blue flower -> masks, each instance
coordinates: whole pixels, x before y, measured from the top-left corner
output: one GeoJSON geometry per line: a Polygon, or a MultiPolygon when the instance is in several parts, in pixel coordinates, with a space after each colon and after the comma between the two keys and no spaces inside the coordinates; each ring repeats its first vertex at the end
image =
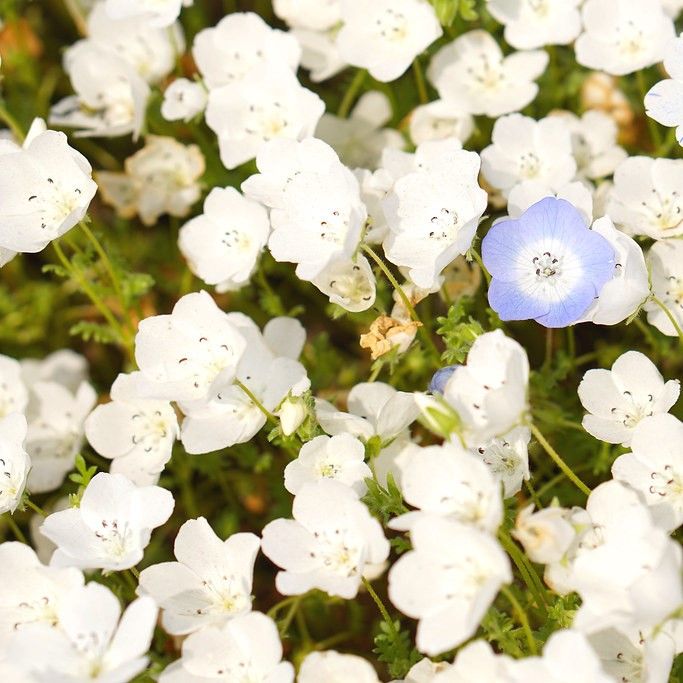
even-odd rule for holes
{"type": "Polygon", "coordinates": [[[446,384],[459,365],[450,365],[439,369],[434,374],[428,386],[428,391],[433,394],[443,394],[446,384]]]}
{"type": "Polygon", "coordinates": [[[582,317],[602,288],[614,276],[615,252],[607,240],[587,226],[580,212],[566,200],[548,197],[531,206],[519,219],[502,221],[491,228],[482,243],[482,259],[492,278],[488,293],[489,303],[502,320],[522,320],[533,319],[544,326],[554,328],[571,325],[582,317]]]}

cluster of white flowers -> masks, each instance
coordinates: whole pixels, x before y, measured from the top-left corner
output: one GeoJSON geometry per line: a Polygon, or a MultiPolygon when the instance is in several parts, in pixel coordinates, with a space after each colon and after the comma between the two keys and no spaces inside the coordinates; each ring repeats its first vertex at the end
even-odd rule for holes
{"type": "MultiPolygon", "coordinates": [[[[0,356],[0,515],[26,509],[32,495],[58,491],[86,448],[111,463],[108,471],[73,476],[82,486],[67,503],[53,501],[35,532],[47,560],[22,543],[0,543],[0,677],[15,683],[128,683],[146,669],[155,625],[177,639],[177,660],[157,672],[160,683],[374,683],[380,681],[372,663],[358,656],[314,647],[299,659],[286,656],[277,623],[255,594],[255,566],[261,552],[276,569],[275,588],[294,609],[314,590],[342,603],[367,592],[380,604],[387,633],[397,630],[371,583],[385,576],[389,603],[410,623],[421,659],[405,674],[404,683],[666,683],[675,656],[683,651],[683,551],[672,535],[683,525],[683,423],[671,413],[681,389],[641,353],[628,350],[608,369],[590,369],[578,387],[585,433],[621,448],[610,461],[612,479],[588,490],[536,429],[529,357],[508,328],[476,329],[458,364],[438,369],[426,391],[403,391],[374,379],[354,385],[342,401],[313,385],[302,360],[308,333],[292,311],[260,325],[202,289],[179,297],[170,313],[149,315],[139,322],[131,361],[99,404],[84,357],[65,349],[38,361],[0,356]],[[183,518],[175,528],[174,561],[137,566],[176,508],[164,471],[167,463],[247,444],[266,428],[293,453],[277,476],[292,511],[279,509],[261,529],[220,537],[216,520],[183,518]],[[588,497],[584,507],[520,505],[511,538],[507,531],[537,461],[528,457],[532,435],[588,497]],[[579,596],[573,621],[553,633],[532,633],[517,601],[513,565],[540,595],[579,596]],[[480,625],[501,593],[527,636],[544,640],[543,652],[513,659],[481,638],[480,625]],[[118,596],[98,579],[136,580],[137,597],[122,611],[118,596]],[[370,503],[372,490],[396,496],[381,516],[370,503]],[[544,587],[531,563],[544,566],[544,587]]],[[[425,75],[438,98],[417,106],[399,132],[384,84],[404,75],[442,35],[435,4],[424,0],[273,0],[273,10],[290,30],[273,29],[255,12],[234,12],[193,36],[196,79],[169,77],[186,48],[178,17],[191,0],[96,0],[87,18],[87,35],[64,52],[64,67],[75,93],[53,106],[49,121],[80,136],[141,136],[152,92],[163,90],[162,117],[181,126],[209,126],[224,170],[242,169],[240,188],[201,185],[206,159],[199,146],[152,134],[119,171],[96,172],[61,134],[36,121],[23,142],[0,139],[0,266],[20,252],[37,253],[83,220],[98,187],[120,216],[154,226],[164,214],[185,218],[201,198],[204,206],[172,235],[191,272],[222,295],[248,286],[265,249],[344,311],[359,314],[377,305],[376,268],[400,273],[391,315],[378,318],[368,345],[405,354],[421,329],[412,306],[446,289],[458,258],[471,255],[489,206],[508,211],[485,235],[480,251],[491,307],[502,320],[535,320],[551,329],[581,323],[616,326],[641,313],[661,334],[683,337],[683,159],[627,155],[614,119],[603,111],[554,111],[537,120],[519,112],[536,99],[552,45],[572,45],[580,65],[620,77],[663,62],[670,78],[655,85],[645,98],[648,114],[683,140],[683,37],[676,38],[673,18],[682,3],[653,0],[486,0],[512,52],[481,28],[438,42],[425,75]],[[377,83],[333,112],[296,77],[300,66],[318,83],[350,67],[357,67],[352,89],[371,77],[377,83]],[[477,127],[475,116],[496,119],[480,153],[463,148],[477,127]]]]}

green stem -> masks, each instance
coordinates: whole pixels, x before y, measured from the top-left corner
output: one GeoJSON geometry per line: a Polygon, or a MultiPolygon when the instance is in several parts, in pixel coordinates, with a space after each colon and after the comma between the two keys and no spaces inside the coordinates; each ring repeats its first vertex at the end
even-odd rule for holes
{"type": "Polygon", "coordinates": [[[296,614],[301,603],[303,599],[303,595],[299,595],[291,604],[289,609],[285,617],[279,626],[279,630],[281,637],[286,634],[290,626],[293,619],[296,614]]]}
{"type": "Polygon", "coordinates": [[[87,36],[88,31],[87,28],[87,24],[80,6],[77,0],[64,0],[64,4],[79,34],[84,37],[87,36]]]}
{"type": "Polygon", "coordinates": [[[251,401],[263,414],[267,420],[277,424],[278,422],[277,418],[268,410],[248,387],[238,379],[236,377],[233,383],[237,386],[246,394],[251,401]]]}
{"type": "Polygon", "coordinates": [[[545,612],[547,609],[547,602],[543,585],[540,580],[525,554],[521,551],[507,532],[501,529],[498,534],[498,538],[520,573],[524,582],[531,592],[538,607],[545,612]]]}
{"type": "Polygon", "coordinates": [[[570,480],[588,497],[591,493],[591,489],[580,479],[551,445],[540,431],[535,424],[531,423],[529,426],[533,435],[546,452],[570,480]]]}
{"type": "MultiPolygon", "coordinates": [[[[648,116],[647,119],[651,141],[654,150],[660,149],[662,145],[662,137],[657,122],[648,116]]],[[[644,101],[648,91],[648,87],[645,78],[645,74],[643,69],[639,69],[636,73],[636,78],[640,96],[641,103],[644,107],[644,101]]]]}
{"type": "Polygon", "coordinates": [[[301,598],[300,594],[295,596],[291,596],[284,599],[277,603],[272,607],[268,611],[266,615],[274,619],[278,612],[285,607],[297,601],[301,598]]]}
{"type": "Polygon", "coordinates": [[[366,70],[362,69],[357,71],[347,90],[344,95],[338,110],[337,115],[342,118],[346,118],[347,117],[356,98],[362,86],[367,74],[366,70]]]}
{"type": "Polygon", "coordinates": [[[537,654],[537,647],[526,613],[510,589],[506,586],[501,586],[501,592],[511,605],[522,628],[526,637],[530,652],[533,656],[537,654]]]}
{"type": "Polygon", "coordinates": [[[30,500],[27,497],[24,501],[25,506],[31,509],[42,517],[46,517],[47,513],[42,509],[30,500]]]}
{"type": "Polygon", "coordinates": [[[21,126],[12,114],[8,111],[4,105],[0,105],[0,119],[7,125],[14,136],[18,141],[23,142],[25,138],[24,132],[21,126]]]}
{"type": "Polygon", "coordinates": [[[140,574],[139,570],[134,566],[129,569],[129,570],[131,574],[135,577],[137,583],[138,580],[139,582],[140,574]]]}
{"type": "Polygon", "coordinates": [[[380,613],[394,636],[398,636],[396,626],[381,598],[377,594],[368,580],[364,577],[362,577],[363,584],[366,589],[378,608],[380,613]]]}
{"type": "Polygon", "coordinates": [[[87,225],[85,221],[81,221],[79,225],[93,246],[104,266],[106,270],[121,304],[123,312],[127,308],[120,281],[116,274],[112,264],[108,256],[97,238],[87,225]]]}
{"type": "Polygon", "coordinates": [[[412,64],[413,71],[416,85],[420,103],[425,104],[429,103],[430,100],[426,85],[424,74],[418,57],[416,57],[412,64]]]}
{"type": "Polygon", "coordinates": [[[651,297],[652,302],[656,304],[665,314],[671,323],[679,337],[679,339],[683,344],[683,330],[673,314],[666,305],[666,304],[653,294],[651,297]]]}
{"type": "Polygon", "coordinates": [[[24,544],[28,544],[26,537],[17,524],[13,518],[11,514],[7,514],[6,518],[9,526],[12,530],[17,540],[24,544]]]}
{"type": "Polygon", "coordinates": [[[492,277],[487,269],[484,264],[480,254],[472,247],[469,252],[472,256],[479,266],[483,274],[488,286],[491,283],[492,277]]]}

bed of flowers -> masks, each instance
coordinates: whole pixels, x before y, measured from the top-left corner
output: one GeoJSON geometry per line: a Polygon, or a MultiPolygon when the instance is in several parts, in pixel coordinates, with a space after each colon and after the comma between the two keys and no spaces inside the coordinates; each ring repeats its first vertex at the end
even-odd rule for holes
{"type": "Polygon", "coordinates": [[[678,401],[683,360],[683,34],[682,0],[26,0],[0,1],[0,681],[12,683],[663,683],[683,681],[683,402],[678,401]]]}

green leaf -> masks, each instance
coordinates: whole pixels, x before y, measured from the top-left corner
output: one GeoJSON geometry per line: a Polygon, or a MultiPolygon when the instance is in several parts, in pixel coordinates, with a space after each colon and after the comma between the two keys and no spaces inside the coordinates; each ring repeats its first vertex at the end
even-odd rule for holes
{"type": "Polygon", "coordinates": [[[403,496],[394,479],[393,475],[390,472],[387,476],[387,488],[382,487],[376,480],[369,478],[366,479],[367,491],[363,501],[368,507],[371,513],[382,520],[384,524],[391,518],[409,511],[403,503],[403,496]]]}
{"type": "Polygon", "coordinates": [[[401,630],[400,622],[396,620],[392,625],[383,620],[380,625],[380,631],[374,638],[375,647],[373,651],[378,657],[379,661],[386,663],[392,678],[404,678],[412,666],[423,658],[412,646],[412,639],[410,633],[406,630],[401,630]]]}
{"type": "Polygon", "coordinates": [[[473,343],[485,331],[481,324],[468,314],[474,300],[470,297],[463,297],[451,306],[446,317],[439,317],[437,321],[439,325],[436,332],[443,337],[446,349],[442,355],[442,360],[447,364],[459,364],[464,362],[473,343]]]}

